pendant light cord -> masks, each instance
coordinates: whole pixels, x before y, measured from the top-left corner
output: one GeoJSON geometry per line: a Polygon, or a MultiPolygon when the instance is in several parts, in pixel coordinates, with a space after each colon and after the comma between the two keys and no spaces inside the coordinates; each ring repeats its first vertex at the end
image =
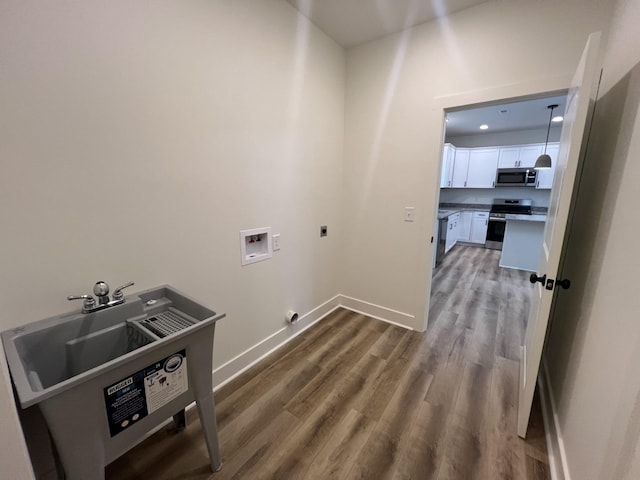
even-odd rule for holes
{"type": "Polygon", "coordinates": [[[550,110],[550,117],[549,121],[547,134],[545,143],[544,154],[546,154],[551,124],[553,115],[553,110],[559,105],[549,105],[548,107],[550,110]]]}

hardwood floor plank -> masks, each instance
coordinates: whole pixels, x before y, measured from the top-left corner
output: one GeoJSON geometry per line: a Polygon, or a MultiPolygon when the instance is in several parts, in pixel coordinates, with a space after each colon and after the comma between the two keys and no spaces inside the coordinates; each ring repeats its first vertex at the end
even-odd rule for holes
{"type": "Polygon", "coordinates": [[[348,478],[348,474],[355,460],[372,433],[376,423],[352,408],[315,458],[306,472],[306,478],[331,479],[348,478]]]}
{"type": "Polygon", "coordinates": [[[492,374],[492,369],[476,363],[467,362],[462,377],[454,409],[454,424],[473,433],[479,433],[485,431],[487,427],[487,420],[489,412],[489,404],[492,374]]]}
{"type": "Polygon", "coordinates": [[[305,362],[297,367],[296,371],[288,378],[283,378],[279,384],[271,388],[261,396],[253,399],[253,403],[234,419],[218,423],[220,435],[220,450],[223,458],[242,447],[249,442],[255,433],[267,427],[285,407],[290,398],[311,381],[322,371],[317,365],[310,365],[305,362]]]}
{"type": "Polygon", "coordinates": [[[484,432],[472,432],[452,424],[447,439],[447,447],[438,472],[437,480],[484,480],[489,479],[488,470],[487,440],[484,432]]]}
{"type": "Polygon", "coordinates": [[[401,340],[409,331],[403,328],[390,325],[381,337],[372,348],[370,353],[383,359],[387,359],[391,353],[397,346],[401,340]]]}
{"type": "Polygon", "coordinates": [[[408,436],[408,453],[404,461],[398,462],[394,474],[396,478],[416,479],[427,480],[435,479],[446,448],[447,428],[450,418],[442,406],[435,407],[426,402],[422,402],[408,436]]]}
{"type": "Polygon", "coordinates": [[[411,437],[409,433],[420,410],[423,398],[428,389],[433,377],[424,374],[421,369],[414,367],[400,380],[395,393],[380,418],[375,429],[356,460],[353,468],[349,473],[350,478],[397,478],[405,463],[413,463],[415,451],[411,449],[411,437]],[[370,477],[370,466],[374,461],[376,465],[375,477],[370,477]],[[394,449],[389,456],[388,448],[394,449]]]}
{"type": "Polygon", "coordinates": [[[227,455],[223,456],[223,469],[215,475],[216,480],[229,479],[239,479],[246,478],[248,472],[253,471],[261,465],[263,461],[273,457],[274,453],[282,439],[290,435],[300,426],[301,422],[295,417],[286,411],[281,411],[278,416],[263,429],[257,430],[255,435],[249,441],[245,447],[227,452],[227,455]]]}
{"type": "Polygon", "coordinates": [[[379,332],[363,329],[343,343],[340,352],[310,381],[299,390],[285,406],[288,411],[300,419],[306,418],[319,404],[323,400],[335,391],[356,362],[363,358],[374,343],[378,340],[380,336],[379,332]]]}

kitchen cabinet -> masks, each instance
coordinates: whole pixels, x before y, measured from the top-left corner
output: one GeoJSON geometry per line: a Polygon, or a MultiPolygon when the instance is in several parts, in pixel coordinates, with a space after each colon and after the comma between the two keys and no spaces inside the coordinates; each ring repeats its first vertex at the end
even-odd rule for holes
{"type": "Polygon", "coordinates": [[[455,156],[452,179],[452,187],[457,188],[463,188],[467,186],[467,175],[469,163],[470,149],[455,149],[455,156]]]}
{"type": "Polygon", "coordinates": [[[473,212],[473,215],[469,240],[471,243],[484,244],[486,239],[487,229],[489,216],[489,212],[473,212]]]}
{"type": "Polygon", "coordinates": [[[499,155],[498,168],[533,168],[536,160],[543,150],[545,144],[532,144],[528,145],[523,145],[504,147],[499,147],[499,155]]]}
{"type": "Polygon", "coordinates": [[[458,227],[458,241],[470,242],[472,220],[473,218],[473,211],[462,211],[460,214],[460,221],[458,227]]]}
{"type": "MultiPolygon", "coordinates": [[[[443,146],[442,172],[440,184],[442,188],[493,188],[495,184],[496,169],[501,168],[533,168],[538,157],[544,150],[544,144],[530,144],[499,147],[465,148],[458,148],[448,143],[443,146]]],[[[550,189],[552,185],[559,144],[555,143],[548,143],[547,152],[552,158],[552,170],[538,170],[538,178],[535,186],[540,189],[550,189]]]]}
{"type": "Polygon", "coordinates": [[[493,188],[495,185],[496,170],[498,165],[499,148],[474,148],[470,150],[468,163],[468,167],[466,185],[467,188],[493,188]]]}
{"type": "Polygon", "coordinates": [[[456,213],[448,216],[448,222],[446,238],[445,245],[445,254],[456,244],[458,235],[458,226],[460,219],[460,213],[456,213]]]}
{"type": "Polygon", "coordinates": [[[517,168],[518,161],[520,149],[517,145],[516,147],[503,147],[499,148],[498,168],[517,168]]]}
{"type": "Polygon", "coordinates": [[[454,146],[450,144],[444,144],[443,149],[442,167],[441,178],[441,188],[452,187],[452,181],[454,164],[455,154],[456,150],[454,146]]]}
{"type": "Polygon", "coordinates": [[[520,147],[518,162],[518,168],[533,168],[537,159],[543,152],[544,144],[534,144],[532,145],[526,145],[520,147]]]}
{"type": "Polygon", "coordinates": [[[551,189],[553,184],[553,180],[558,157],[559,147],[559,143],[557,143],[547,145],[547,153],[551,158],[552,167],[549,169],[541,169],[537,170],[536,179],[536,189],[551,189]]]}

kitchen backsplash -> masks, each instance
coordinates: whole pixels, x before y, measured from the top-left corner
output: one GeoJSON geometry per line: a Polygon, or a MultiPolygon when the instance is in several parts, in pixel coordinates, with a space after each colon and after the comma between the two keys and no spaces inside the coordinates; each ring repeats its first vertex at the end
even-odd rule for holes
{"type": "Polygon", "coordinates": [[[476,204],[492,204],[495,197],[497,198],[532,199],[532,206],[541,207],[549,207],[550,190],[538,190],[534,188],[520,187],[502,187],[493,189],[447,188],[441,189],[439,203],[476,204]]]}

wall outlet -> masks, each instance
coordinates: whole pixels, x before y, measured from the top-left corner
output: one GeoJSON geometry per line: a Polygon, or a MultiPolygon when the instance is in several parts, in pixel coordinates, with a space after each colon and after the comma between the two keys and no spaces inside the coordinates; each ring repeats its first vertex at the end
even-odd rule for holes
{"type": "Polygon", "coordinates": [[[328,234],[328,229],[326,225],[320,227],[320,237],[326,237],[328,234]]]}
{"type": "Polygon", "coordinates": [[[279,251],[280,249],[280,234],[273,234],[272,237],[272,245],[273,251],[279,251]]]}

